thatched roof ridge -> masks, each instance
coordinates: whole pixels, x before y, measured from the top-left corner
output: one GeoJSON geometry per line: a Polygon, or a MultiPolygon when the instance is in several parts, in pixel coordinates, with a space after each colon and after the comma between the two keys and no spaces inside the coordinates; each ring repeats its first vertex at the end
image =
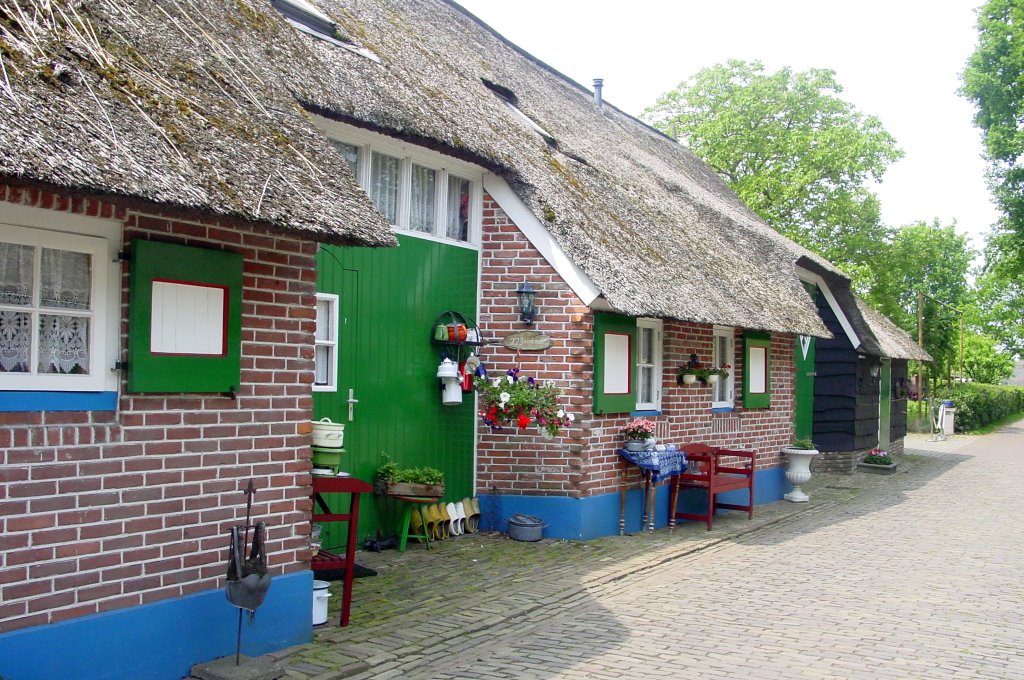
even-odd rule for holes
{"type": "Polygon", "coordinates": [[[878,343],[880,355],[888,358],[914,360],[930,362],[932,358],[928,352],[918,346],[908,334],[884,315],[871,307],[863,300],[858,297],[856,301],[857,309],[878,343]]]}
{"type": "Polygon", "coordinates": [[[257,13],[247,4],[189,0],[174,2],[0,0],[0,150],[0,178],[16,183],[45,185],[78,193],[124,197],[174,209],[258,223],[320,241],[353,245],[386,246],[396,244],[389,228],[286,87],[290,72],[310,51],[306,42],[278,17],[268,20],[263,6],[257,13]]]}
{"type": "Polygon", "coordinates": [[[300,73],[292,83],[297,98],[319,113],[415,141],[432,140],[435,148],[476,162],[503,177],[575,262],[597,284],[610,304],[621,312],[796,333],[828,335],[794,274],[794,261],[810,254],[773,231],[743,205],[715,174],[683,146],[609,105],[598,111],[587,90],[518,50],[458,6],[438,0],[320,0],[319,7],[338,22],[342,30],[381,57],[381,65],[313,38],[304,38],[324,63],[324,71],[300,73]],[[558,140],[554,147],[524,123],[484,84],[485,79],[514,93],[518,108],[558,140]]]}

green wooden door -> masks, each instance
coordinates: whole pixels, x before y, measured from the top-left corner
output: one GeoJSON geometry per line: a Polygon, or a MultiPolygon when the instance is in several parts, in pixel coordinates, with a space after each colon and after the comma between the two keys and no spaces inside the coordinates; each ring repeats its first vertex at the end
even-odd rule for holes
{"type": "MultiPolygon", "coordinates": [[[[473,495],[475,423],[474,394],[468,393],[460,406],[443,406],[436,373],[440,358],[439,348],[430,342],[435,318],[448,309],[475,318],[477,308],[478,251],[407,236],[399,236],[400,247],[389,249],[343,248],[323,245],[318,256],[318,291],[339,294],[338,391],[314,393],[314,418],[327,417],[346,424],[342,470],[371,483],[384,454],[403,467],[433,466],[445,473],[446,501],[473,495]]],[[[385,535],[394,534],[398,508],[390,498],[365,497],[360,510],[359,537],[372,535],[379,526],[385,535]]],[[[344,541],[341,534],[325,527],[324,546],[332,549],[344,541]]]]}
{"type": "Polygon", "coordinates": [[[795,360],[795,398],[794,437],[799,438],[812,438],[813,434],[815,357],[815,339],[811,336],[801,336],[796,337],[795,360]]]}
{"type": "Polygon", "coordinates": [[[890,445],[891,405],[891,385],[892,381],[891,360],[887,358],[882,358],[879,372],[880,382],[879,421],[878,447],[887,451],[890,445]]]}

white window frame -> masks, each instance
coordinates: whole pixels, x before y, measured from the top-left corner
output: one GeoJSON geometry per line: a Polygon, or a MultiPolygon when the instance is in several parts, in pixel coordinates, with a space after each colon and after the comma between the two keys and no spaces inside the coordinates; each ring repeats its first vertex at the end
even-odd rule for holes
{"type": "MultiPolygon", "coordinates": [[[[0,390],[51,392],[88,392],[117,391],[118,377],[114,370],[118,345],[120,269],[117,264],[121,238],[121,226],[117,222],[37,208],[0,203],[0,240],[43,248],[84,252],[91,255],[92,277],[90,296],[91,309],[87,312],[80,310],[59,310],[59,313],[90,317],[89,357],[90,371],[88,375],[58,375],[37,373],[38,347],[34,337],[30,358],[32,372],[21,374],[0,373],[0,390]]],[[[4,304],[3,309],[19,309],[4,304]]],[[[34,275],[38,282],[39,272],[35,270],[34,275]]]]}
{"type": "MultiPolygon", "coordinates": [[[[315,338],[315,348],[326,347],[328,356],[327,377],[327,382],[323,384],[316,383],[317,371],[314,367],[314,382],[312,388],[314,392],[336,392],[338,388],[338,359],[339,311],[340,307],[338,295],[327,293],[316,293],[317,323],[320,319],[319,310],[321,303],[326,303],[329,311],[330,320],[327,330],[327,338],[323,340],[315,338]]],[[[316,362],[316,352],[314,352],[314,365],[316,362]]]]}
{"type": "Polygon", "coordinates": [[[661,411],[663,360],[663,323],[661,319],[643,318],[637,318],[637,349],[635,365],[637,375],[636,392],[638,400],[636,406],[637,411],[661,411]],[[643,390],[640,382],[644,374],[642,367],[652,368],[651,375],[652,382],[651,389],[653,400],[648,402],[643,402],[639,400],[643,390]],[[648,330],[653,336],[652,350],[653,355],[648,362],[643,362],[643,334],[648,330]]]}
{"type": "Polygon", "coordinates": [[[332,139],[358,148],[358,159],[356,180],[366,192],[370,186],[371,159],[374,152],[400,159],[397,223],[391,227],[396,232],[452,245],[479,249],[481,242],[483,206],[483,168],[464,162],[434,151],[400,141],[390,137],[312,114],[313,122],[332,139]],[[411,230],[410,226],[411,214],[412,168],[414,164],[436,171],[434,233],[411,230]],[[470,204],[469,227],[466,241],[449,238],[447,234],[447,192],[449,175],[470,181],[470,204]]]}
{"type": "Polygon", "coordinates": [[[727,377],[720,380],[718,385],[712,385],[712,395],[711,408],[735,408],[735,381],[737,366],[735,351],[735,329],[731,327],[719,326],[713,326],[711,362],[712,367],[721,367],[728,363],[732,366],[727,377]],[[726,357],[719,356],[720,339],[724,339],[726,357]],[[716,400],[715,397],[719,390],[723,390],[724,400],[716,400]]]}

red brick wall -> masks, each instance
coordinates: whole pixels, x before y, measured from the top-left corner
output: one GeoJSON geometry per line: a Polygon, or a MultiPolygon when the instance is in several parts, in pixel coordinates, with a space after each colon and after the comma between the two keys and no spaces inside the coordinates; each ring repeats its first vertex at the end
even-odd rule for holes
{"type": "MultiPolygon", "coordinates": [[[[0,186],[0,200],[116,220],[124,223],[124,241],[155,238],[200,247],[230,250],[244,254],[242,377],[236,400],[214,395],[137,395],[121,393],[117,412],[64,412],[0,413],[0,632],[223,587],[228,528],[246,517],[243,489],[251,477],[257,489],[252,517],[268,524],[270,563],[276,575],[308,568],[309,437],[299,434],[299,424],[310,419],[315,315],[315,244],[294,238],[217,224],[179,221],[169,217],[127,211],[111,203],[0,186]]],[[[120,351],[124,359],[127,334],[127,266],[122,274],[120,351]]]]}
{"type": "MultiPolygon", "coordinates": [[[[593,315],[492,199],[485,196],[482,257],[481,328],[485,336],[499,341],[509,333],[527,329],[515,312],[515,289],[526,277],[538,291],[539,315],[532,327],[552,338],[553,346],[544,352],[515,352],[491,344],[484,352],[491,378],[519,365],[524,375],[555,382],[564,389],[569,408],[577,417],[574,427],[558,439],[542,439],[534,427],[523,434],[482,430],[478,447],[477,491],[487,493],[584,497],[618,490],[622,470],[616,450],[623,443],[619,430],[629,419],[628,413],[593,415],[593,315]]],[[[795,339],[789,335],[773,335],[771,354],[771,408],[748,410],[742,409],[742,330],[737,328],[736,357],[732,363],[736,374],[736,410],[731,413],[711,413],[711,388],[703,385],[676,386],[675,371],[695,352],[703,363],[710,364],[713,338],[712,326],[665,320],[663,331],[663,390],[661,415],[649,418],[662,426],[670,443],[700,442],[758,452],[758,468],[781,465],[780,448],[792,440],[795,339]],[[714,421],[724,426],[715,434],[714,421]]],[[[638,474],[630,472],[633,484],[638,483],[638,474]]]]}

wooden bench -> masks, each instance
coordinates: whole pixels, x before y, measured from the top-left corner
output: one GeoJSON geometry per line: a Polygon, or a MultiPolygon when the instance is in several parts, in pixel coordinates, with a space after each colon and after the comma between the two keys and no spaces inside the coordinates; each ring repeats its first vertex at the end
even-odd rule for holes
{"type": "Polygon", "coordinates": [[[670,497],[670,517],[675,519],[702,520],[706,522],[708,531],[712,529],[714,514],[718,508],[748,511],[748,519],[753,518],[754,500],[754,475],[756,454],[752,452],[732,450],[700,444],[690,444],[679,447],[685,452],[689,466],[686,472],[672,478],[670,497]],[[707,505],[705,514],[679,512],[677,508],[678,494],[681,487],[707,490],[707,505]],[[718,493],[742,489],[748,490],[748,504],[742,505],[715,502],[718,493]]]}

